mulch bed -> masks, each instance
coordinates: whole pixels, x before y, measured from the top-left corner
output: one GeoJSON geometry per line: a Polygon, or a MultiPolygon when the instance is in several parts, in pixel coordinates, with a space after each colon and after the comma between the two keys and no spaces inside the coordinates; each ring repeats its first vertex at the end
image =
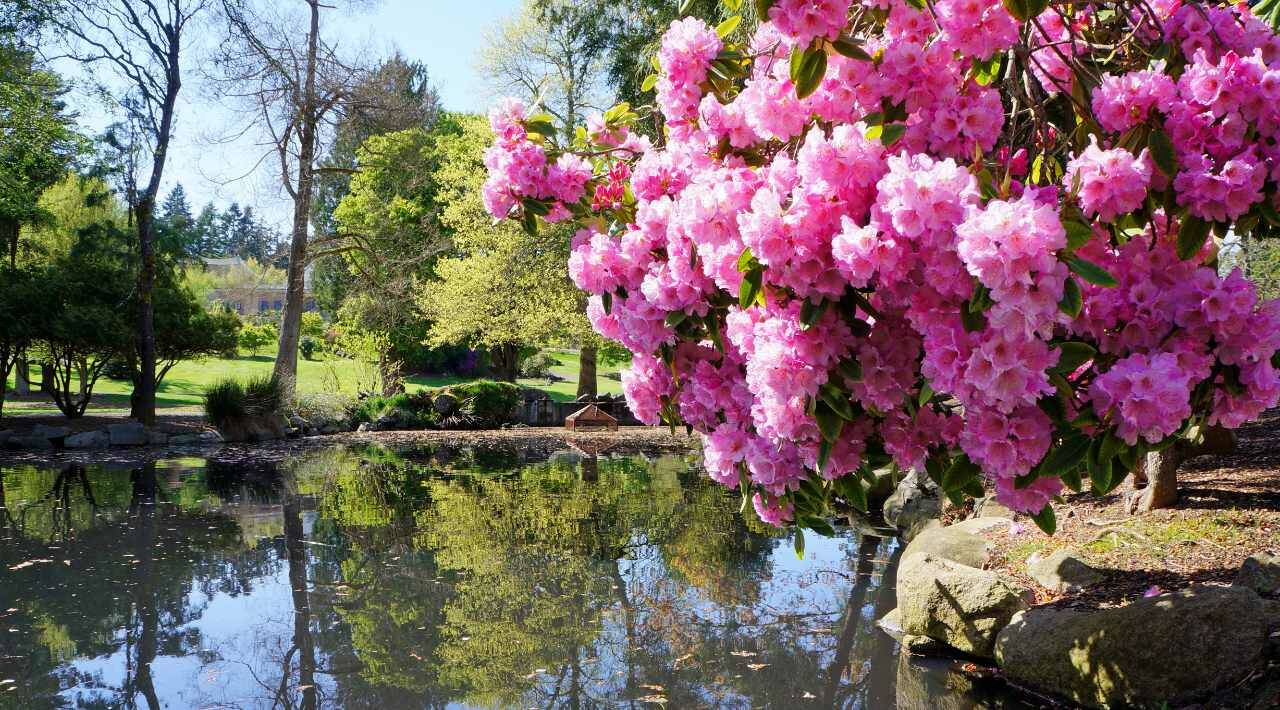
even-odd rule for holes
{"type": "Polygon", "coordinates": [[[1180,498],[1175,507],[1132,517],[1125,512],[1123,489],[1099,499],[1086,492],[1068,495],[1065,504],[1056,505],[1058,527],[1054,537],[1044,536],[1031,521],[1021,521],[1021,531],[998,529],[987,534],[996,545],[998,566],[1034,590],[1040,603],[1087,607],[1112,606],[1130,602],[1155,587],[1162,593],[1201,583],[1230,584],[1246,557],[1262,551],[1280,552],[1280,408],[1266,412],[1261,420],[1238,429],[1239,445],[1234,453],[1222,456],[1200,456],[1185,463],[1179,473],[1180,498]],[[1064,546],[1074,548],[1092,565],[1107,572],[1107,582],[1077,593],[1060,596],[1036,584],[1025,572],[1023,561],[1034,551],[1046,554],[1064,546]]]}

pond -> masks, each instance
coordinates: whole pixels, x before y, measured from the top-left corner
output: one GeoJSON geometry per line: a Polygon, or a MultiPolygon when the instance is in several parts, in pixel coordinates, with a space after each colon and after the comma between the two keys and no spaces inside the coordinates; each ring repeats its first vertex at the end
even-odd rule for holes
{"type": "Polygon", "coordinates": [[[693,455],[595,455],[573,450],[538,456],[515,449],[438,446],[397,452],[370,446],[312,449],[275,465],[174,458],[131,469],[70,465],[0,467],[0,708],[565,708],[1022,707],[1018,702],[957,672],[951,664],[900,660],[894,641],[872,623],[892,608],[898,541],[842,528],[834,539],[807,535],[804,560],[797,559],[792,539],[740,513],[738,496],[707,481],[693,455]]]}

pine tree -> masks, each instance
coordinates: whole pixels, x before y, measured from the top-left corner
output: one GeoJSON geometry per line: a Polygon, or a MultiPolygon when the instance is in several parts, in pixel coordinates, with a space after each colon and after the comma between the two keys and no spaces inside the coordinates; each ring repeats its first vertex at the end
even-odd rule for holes
{"type": "Polygon", "coordinates": [[[195,220],[192,215],[185,191],[181,184],[177,184],[162,203],[156,221],[157,248],[160,253],[171,255],[181,259],[197,256],[200,252],[195,229],[195,220]]]}
{"type": "Polygon", "coordinates": [[[202,209],[194,223],[193,230],[193,237],[196,253],[203,257],[217,257],[223,255],[223,246],[220,237],[218,209],[211,203],[207,203],[202,209]]]}

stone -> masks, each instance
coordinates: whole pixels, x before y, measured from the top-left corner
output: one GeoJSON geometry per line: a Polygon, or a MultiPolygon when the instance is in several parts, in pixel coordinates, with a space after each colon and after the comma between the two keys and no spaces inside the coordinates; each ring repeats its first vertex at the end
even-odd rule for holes
{"type": "Polygon", "coordinates": [[[301,437],[301,428],[291,426],[285,429],[285,435],[287,438],[294,439],[301,437]]]}
{"type": "Polygon", "coordinates": [[[1200,586],[1137,601],[1124,607],[1090,611],[1038,608],[1018,615],[997,637],[995,655],[1005,678],[1038,691],[1060,696],[1089,707],[1175,707],[1244,679],[1261,666],[1266,641],[1263,600],[1248,588],[1200,586]]]}
{"type": "Polygon", "coordinates": [[[338,422],[334,421],[330,421],[323,424],[318,431],[323,435],[328,435],[340,433],[344,431],[344,427],[338,422]]]}
{"type": "Polygon", "coordinates": [[[903,636],[901,614],[897,608],[895,608],[876,621],[877,626],[886,633],[895,639],[902,640],[903,636]]]}
{"type": "Polygon", "coordinates": [[[995,517],[1013,519],[1016,513],[997,501],[992,496],[988,496],[976,501],[974,511],[970,518],[995,517]]]}
{"type": "Polygon", "coordinates": [[[36,436],[11,436],[5,444],[10,448],[44,450],[52,449],[54,445],[48,438],[36,436]]]}
{"type": "Polygon", "coordinates": [[[907,654],[922,655],[944,655],[947,651],[947,646],[939,641],[923,635],[903,634],[900,639],[901,647],[907,654]]]}
{"type": "Polygon", "coordinates": [[[439,415],[446,417],[452,415],[457,411],[459,405],[459,401],[457,397],[447,392],[443,392],[436,395],[432,400],[432,406],[439,415]]]}
{"type": "Polygon", "coordinates": [[[211,430],[207,430],[199,433],[199,443],[203,445],[221,444],[225,441],[219,432],[211,430]]]}
{"type": "Polygon", "coordinates": [[[201,444],[201,434],[178,434],[170,437],[169,441],[169,445],[174,446],[192,446],[201,444]]]}
{"type": "Polygon", "coordinates": [[[307,420],[295,413],[289,416],[289,422],[291,427],[301,430],[306,428],[308,424],[307,420]]]}
{"type": "Polygon", "coordinates": [[[149,430],[147,433],[147,443],[151,446],[164,446],[169,444],[170,440],[170,435],[164,432],[153,430],[149,430]]]}
{"type": "MultiPolygon", "coordinates": [[[[897,710],[970,710],[987,705],[975,702],[975,689],[973,679],[963,673],[942,672],[936,663],[907,654],[900,654],[895,678],[893,682],[893,697],[887,697],[877,705],[873,699],[867,707],[877,710],[893,707],[897,710]]],[[[881,672],[893,673],[891,668],[881,672]]]]}
{"type": "Polygon", "coordinates": [[[927,636],[960,651],[981,657],[991,658],[998,632],[1018,613],[1027,608],[1022,591],[994,572],[979,569],[927,554],[904,555],[897,573],[897,602],[904,634],[927,636]]]}
{"type": "Polygon", "coordinates": [[[146,428],[141,424],[133,422],[114,424],[107,428],[112,446],[142,446],[148,444],[148,436],[146,428]]]}
{"type": "Polygon", "coordinates": [[[63,440],[71,434],[70,428],[58,426],[53,427],[44,425],[36,425],[31,432],[29,436],[44,438],[52,441],[63,440]]]}
{"type": "Polygon", "coordinates": [[[1261,595],[1268,596],[1280,595],[1280,556],[1269,552],[1261,552],[1251,556],[1244,561],[1233,583],[1234,585],[1249,588],[1261,595]]]}
{"type": "Polygon", "coordinates": [[[373,426],[368,422],[362,422],[357,429],[358,432],[367,432],[374,431],[373,426]]]}
{"type": "Polygon", "coordinates": [[[1027,562],[1027,572],[1031,578],[1044,587],[1056,592],[1063,593],[1084,589],[1098,584],[1106,578],[1105,574],[1089,565],[1081,559],[1076,551],[1064,548],[1045,556],[1036,553],[1027,562]]]}
{"type": "Polygon", "coordinates": [[[92,430],[71,435],[66,438],[64,442],[64,447],[68,449],[102,449],[110,446],[110,437],[107,432],[99,430],[92,430]]]}
{"type": "Polygon", "coordinates": [[[976,568],[984,568],[991,558],[995,547],[979,533],[987,529],[979,525],[968,525],[968,523],[982,521],[989,525],[998,525],[1001,519],[985,518],[944,527],[940,526],[932,527],[922,531],[907,544],[902,557],[904,561],[913,555],[924,554],[976,568]]]}
{"type": "Polygon", "coordinates": [[[929,526],[929,521],[934,521],[941,516],[942,508],[941,494],[936,485],[925,475],[912,469],[899,483],[895,490],[883,503],[882,510],[886,522],[900,530],[904,539],[909,541],[929,526]]]}

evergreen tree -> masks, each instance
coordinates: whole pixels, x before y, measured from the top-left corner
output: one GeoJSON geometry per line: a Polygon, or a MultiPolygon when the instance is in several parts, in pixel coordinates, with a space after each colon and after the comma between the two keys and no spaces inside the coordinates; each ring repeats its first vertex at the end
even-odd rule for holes
{"type": "Polygon", "coordinates": [[[215,257],[221,255],[223,246],[220,241],[219,220],[218,211],[212,203],[208,203],[202,208],[193,225],[193,240],[196,247],[196,253],[203,257],[215,257]]]}
{"type": "Polygon", "coordinates": [[[199,255],[200,244],[198,243],[194,220],[183,185],[177,184],[163,201],[156,219],[157,239],[158,250],[164,253],[171,254],[181,259],[188,259],[199,255]]]}

